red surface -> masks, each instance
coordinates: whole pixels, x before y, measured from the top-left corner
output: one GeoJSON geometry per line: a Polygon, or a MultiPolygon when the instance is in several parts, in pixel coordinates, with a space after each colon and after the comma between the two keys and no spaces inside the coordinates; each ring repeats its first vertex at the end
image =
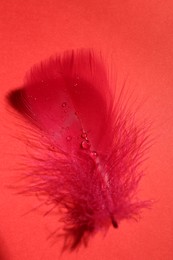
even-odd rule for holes
{"type": "Polygon", "coordinates": [[[139,223],[133,222],[123,222],[118,230],[111,229],[104,239],[100,233],[92,240],[88,249],[81,250],[77,253],[63,255],[61,259],[91,259],[142,260],[147,259],[156,260],[173,260],[173,195],[172,154],[173,140],[172,133],[173,119],[172,115],[173,107],[173,47],[173,1],[139,0],[118,1],[112,0],[80,1],[82,0],[46,1],[1,0],[0,9],[0,42],[1,46],[0,51],[1,56],[0,71],[0,110],[1,122],[0,129],[1,133],[0,138],[1,151],[0,166],[0,260],[15,260],[58,259],[61,245],[57,244],[52,247],[47,239],[50,231],[56,227],[56,217],[42,217],[42,210],[23,215],[38,204],[38,199],[14,195],[14,191],[6,186],[13,183],[18,173],[17,168],[21,160],[20,153],[27,153],[26,145],[12,136],[16,135],[20,136],[16,118],[9,112],[4,97],[8,91],[21,85],[26,71],[35,63],[53,54],[67,49],[85,47],[92,47],[105,53],[110,61],[115,66],[118,77],[118,85],[121,86],[123,79],[127,78],[127,88],[129,93],[133,92],[133,100],[137,99],[136,104],[140,106],[139,117],[145,117],[153,121],[152,134],[155,139],[154,146],[150,149],[149,158],[146,164],[146,175],[140,187],[140,193],[143,198],[154,198],[157,202],[151,211],[145,211],[139,223]]]}

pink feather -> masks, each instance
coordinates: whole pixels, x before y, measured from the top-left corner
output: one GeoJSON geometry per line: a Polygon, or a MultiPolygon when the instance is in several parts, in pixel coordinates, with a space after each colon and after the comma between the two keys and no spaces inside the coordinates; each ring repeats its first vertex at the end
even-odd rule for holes
{"type": "Polygon", "coordinates": [[[33,160],[32,165],[33,171],[31,175],[32,183],[29,187],[30,191],[45,195],[54,207],[59,207],[65,238],[64,248],[76,249],[81,243],[87,244],[89,237],[100,230],[107,229],[111,224],[116,228],[123,219],[134,218],[147,203],[136,200],[135,193],[142,173],[139,169],[143,154],[146,149],[147,140],[145,130],[135,125],[133,115],[124,110],[119,99],[115,97],[100,54],[97,56],[92,50],[78,50],[68,52],[50,59],[33,68],[26,78],[23,88],[12,92],[9,97],[10,104],[27,118],[37,132],[38,146],[35,151],[37,159],[33,160]]]}

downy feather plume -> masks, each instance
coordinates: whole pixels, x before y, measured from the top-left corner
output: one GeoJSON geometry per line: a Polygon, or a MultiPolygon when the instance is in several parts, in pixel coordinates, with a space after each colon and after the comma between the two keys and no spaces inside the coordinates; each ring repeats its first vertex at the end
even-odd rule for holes
{"type": "Polygon", "coordinates": [[[140,179],[143,174],[139,167],[143,159],[143,154],[147,146],[147,139],[145,126],[139,126],[135,124],[134,115],[126,110],[119,98],[114,95],[114,87],[108,77],[101,55],[97,55],[91,50],[72,50],[58,56],[53,57],[37,66],[33,67],[29,74],[27,74],[23,87],[10,93],[9,98],[10,104],[24,116],[30,122],[33,129],[33,133],[37,132],[37,144],[34,148],[35,155],[32,159],[31,170],[28,174],[31,180],[28,191],[45,196],[53,208],[60,209],[57,217],[62,223],[62,228],[65,240],[64,249],[75,250],[81,243],[87,245],[89,238],[100,230],[107,230],[111,224],[115,229],[123,219],[135,218],[143,207],[147,207],[147,202],[139,201],[136,197],[136,190],[140,179]]]}

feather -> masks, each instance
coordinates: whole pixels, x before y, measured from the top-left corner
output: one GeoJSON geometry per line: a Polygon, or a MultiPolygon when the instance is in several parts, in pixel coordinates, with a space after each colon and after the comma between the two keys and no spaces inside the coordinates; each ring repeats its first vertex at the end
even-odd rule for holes
{"type": "Polygon", "coordinates": [[[10,93],[9,98],[10,104],[24,116],[32,124],[33,132],[37,132],[38,147],[34,147],[36,155],[32,162],[32,170],[29,174],[33,184],[29,186],[29,191],[43,195],[51,204],[53,208],[58,208],[64,236],[64,249],[73,250],[83,243],[87,246],[89,238],[100,230],[107,230],[111,224],[115,229],[123,219],[135,218],[143,207],[147,207],[147,202],[136,199],[136,191],[143,172],[139,168],[145,151],[147,147],[147,137],[144,124],[139,127],[134,121],[134,114],[127,111],[122,104],[121,98],[115,96],[101,54],[97,55],[91,50],[66,51],[63,55],[58,55],[34,67],[26,77],[23,87],[10,93]]]}

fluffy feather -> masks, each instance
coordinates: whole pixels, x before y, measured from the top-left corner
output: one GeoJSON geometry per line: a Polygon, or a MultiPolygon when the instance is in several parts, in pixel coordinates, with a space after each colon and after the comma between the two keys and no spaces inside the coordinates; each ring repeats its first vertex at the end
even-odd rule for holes
{"type": "Polygon", "coordinates": [[[109,228],[110,224],[117,228],[122,219],[134,218],[147,203],[138,201],[135,196],[136,189],[142,174],[139,168],[147,142],[146,134],[144,129],[135,125],[133,115],[124,110],[119,99],[114,96],[101,56],[90,50],[79,50],[75,51],[69,51],[60,56],[56,56],[34,67],[26,77],[23,88],[12,92],[9,97],[11,105],[27,118],[32,124],[34,131],[37,129],[38,146],[35,150],[36,159],[32,161],[32,172],[30,176],[32,181],[29,190],[46,196],[54,208],[58,206],[63,226],[65,241],[64,248],[74,249],[82,243],[87,244],[89,237],[100,230],[109,228]]]}

